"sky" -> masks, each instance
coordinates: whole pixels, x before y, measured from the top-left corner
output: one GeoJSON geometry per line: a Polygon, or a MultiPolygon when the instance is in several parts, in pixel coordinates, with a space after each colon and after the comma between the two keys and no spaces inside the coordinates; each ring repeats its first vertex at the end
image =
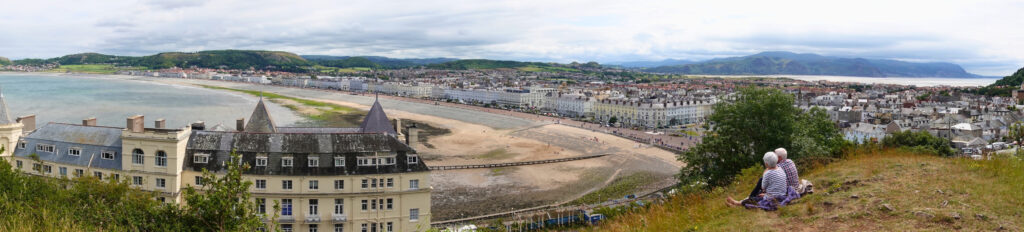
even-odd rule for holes
{"type": "Polygon", "coordinates": [[[406,58],[451,57],[555,62],[596,61],[603,63],[673,59],[700,60],[713,58],[748,55],[763,51],[787,51],[845,57],[875,58],[922,62],[950,62],[959,64],[973,74],[1005,76],[1024,66],[1024,1],[869,0],[849,1],[733,1],[729,0],[699,1],[581,1],[573,0],[551,1],[518,0],[444,1],[231,0],[217,1],[179,0],[70,0],[16,1],[4,0],[0,9],[0,56],[16,59],[29,58],[48,58],[83,52],[96,52],[119,55],[146,55],[170,51],[195,51],[219,49],[282,50],[304,55],[371,55],[406,58]]]}

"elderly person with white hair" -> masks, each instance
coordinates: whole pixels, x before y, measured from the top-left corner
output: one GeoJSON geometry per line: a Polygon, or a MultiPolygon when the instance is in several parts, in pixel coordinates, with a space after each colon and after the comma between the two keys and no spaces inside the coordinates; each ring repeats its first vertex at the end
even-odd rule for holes
{"type": "Polygon", "coordinates": [[[761,190],[759,194],[749,197],[741,202],[737,201],[730,197],[726,200],[728,204],[734,206],[743,206],[747,208],[759,208],[770,211],[786,204],[790,201],[799,197],[795,190],[788,186],[786,173],[776,165],[779,159],[775,152],[767,152],[763,157],[764,164],[766,168],[760,181],[760,186],[761,190]]]}
{"type": "Polygon", "coordinates": [[[800,180],[798,170],[794,161],[788,158],[788,151],[784,148],[779,148],[774,151],[778,157],[779,162],[778,162],[777,166],[785,172],[787,177],[787,185],[793,188],[801,195],[813,193],[813,186],[808,180],[800,180]]]}

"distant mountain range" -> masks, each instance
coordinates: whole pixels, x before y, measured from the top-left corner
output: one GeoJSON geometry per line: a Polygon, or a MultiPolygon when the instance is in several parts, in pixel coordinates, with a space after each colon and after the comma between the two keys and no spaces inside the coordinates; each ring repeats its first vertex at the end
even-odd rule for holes
{"type": "Polygon", "coordinates": [[[701,61],[688,60],[674,59],[664,59],[666,60],[654,61],[640,61],[618,62],[611,62],[606,64],[609,65],[619,66],[627,68],[650,68],[664,66],[670,66],[690,64],[697,63],[701,61]]]}
{"type": "Polygon", "coordinates": [[[919,63],[880,59],[848,58],[824,56],[813,54],[802,54],[787,52],[763,52],[753,55],[740,57],[720,58],[695,63],[663,66],[642,69],[643,71],[659,73],[720,75],[777,75],[781,74],[798,75],[823,75],[846,76],[879,77],[939,77],[962,78],[974,78],[983,76],[969,73],[958,65],[950,63],[935,62],[931,63],[919,63]]]}
{"type": "Polygon", "coordinates": [[[453,58],[393,58],[377,56],[340,56],[318,55],[302,55],[306,60],[320,64],[325,66],[347,68],[348,67],[376,67],[399,68],[443,63],[458,60],[453,58]]]}

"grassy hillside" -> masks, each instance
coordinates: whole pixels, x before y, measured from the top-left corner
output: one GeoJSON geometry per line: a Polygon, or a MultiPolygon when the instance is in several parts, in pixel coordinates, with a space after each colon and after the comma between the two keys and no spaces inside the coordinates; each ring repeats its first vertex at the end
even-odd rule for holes
{"type": "Polygon", "coordinates": [[[1012,91],[1019,88],[1024,81],[1024,68],[1021,68],[1011,75],[1002,78],[991,85],[980,88],[972,93],[979,94],[989,96],[1002,96],[1007,97],[1011,96],[1012,91]]]}
{"type": "Polygon", "coordinates": [[[782,74],[805,75],[831,75],[877,77],[977,77],[975,75],[968,73],[956,64],[946,63],[915,63],[892,60],[830,57],[813,54],[799,54],[787,52],[764,52],[748,56],[714,59],[704,62],[689,64],[657,67],[645,69],[647,71],[663,73],[698,74],[729,75],[765,75],[782,74]]]}
{"type": "Polygon", "coordinates": [[[618,217],[592,230],[609,231],[891,231],[950,230],[987,231],[1003,229],[1009,231],[1024,231],[1024,178],[1024,161],[1017,158],[1002,158],[985,161],[978,161],[917,154],[900,150],[860,152],[820,168],[801,170],[801,178],[814,181],[816,192],[774,212],[768,212],[726,206],[725,199],[729,196],[741,198],[747,194],[763,169],[757,168],[746,169],[736,183],[723,188],[672,197],[667,202],[618,217]]]}
{"type": "Polygon", "coordinates": [[[0,57],[0,66],[9,65],[13,64],[12,63],[8,58],[4,57],[0,57]]]}
{"type": "Polygon", "coordinates": [[[103,64],[119,66],[138,66],[153,69],[158,69],[174,67],[189,67],[194,66],[206,68],[220,68],[245,69],[249,68],[290,71],[302,71],[313,64],[293,53],[273,51],[239,50],[213,50],[188,53],[178,52],[170,52],[140,57],[107,55],[96,53],[85,53],[68,55],[49,59],[29,59],[14,61],[19,64],[37,65],[48,63],[56,63],[62,65],[88,65],[103,64]]]}
{"type": "Polygon", "coordinates": [[[427,67],[437,69],[452,69],[459,70],[482,69],[515,69],[520,71],[535,72],[578,72],[579,70],[547,63],[535,62],[505,61],[497,60],[475,59],[468,59],[428,65],[427,67]]]}

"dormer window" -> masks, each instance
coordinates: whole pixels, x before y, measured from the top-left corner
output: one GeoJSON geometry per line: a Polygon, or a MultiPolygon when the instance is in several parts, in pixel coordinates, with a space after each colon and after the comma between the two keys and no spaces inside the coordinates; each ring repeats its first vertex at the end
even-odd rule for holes
{"type": "Polygon", "coordinates": [[[68,153],[68,155],[75,156],[80,156],[82,151],[81,148],[69,148],[68,153]]]}
{"type": "Polygon", "coordinates": [[[294,162],[293,161],[293,157],[282,157],[282,167],[292,167],[294,162]]]}
{"type": "Polygon", "coordinates": [[[208,163],[210,158],[210,154],[204,153],[195,153],[193,159],[194,157],[193,162],[195,163],[199,163],[204,164],[208,163]]]}
{"type": "Polygon", "coordinates": [[[42,144],[37,144],[36,149],[36,151],[54,153],[55,149],[56,148],[52,145],[42,144]]]}
{"type": "Polygon", "coordinates": [[[115,155],[114,156],[114,152],[107,151],[103,151],[105,152],[102,152],[101,157],[102,159],[113,160],[115,155]]]}
{"type": "Polygon", "coordinates": [[[27,147],[27,143],[23,141],[19,143],[19,148],[21,149],[25,149],[27,147]]]}
{"type": "Polygon", "coordinates": [[[319,157],[311,156],[309,157],[308,158],[308,167],[319,167],[319,157]]]}
{"type": "Polygon", "coordinates": [[[407,158],[407,163],[410,164],[417,164],[419,162],[419,158],[418,155],[409,155],[407,158]]]}
{"type": "Polygon", "coordinates": [[[336,156],[335,158],[334,156],[334,166],[337,167],[343,167],[345,166],[345,162],[344,160],[345,158],[340,156],[336,156]]]}
{"type": "Polygon", "coordinates": [[[262,156],[257,156],[256,159],[256,166],[259,167],[263,167],[267,166],[268,162],[268,157],[264,155],[262,156]]]}

